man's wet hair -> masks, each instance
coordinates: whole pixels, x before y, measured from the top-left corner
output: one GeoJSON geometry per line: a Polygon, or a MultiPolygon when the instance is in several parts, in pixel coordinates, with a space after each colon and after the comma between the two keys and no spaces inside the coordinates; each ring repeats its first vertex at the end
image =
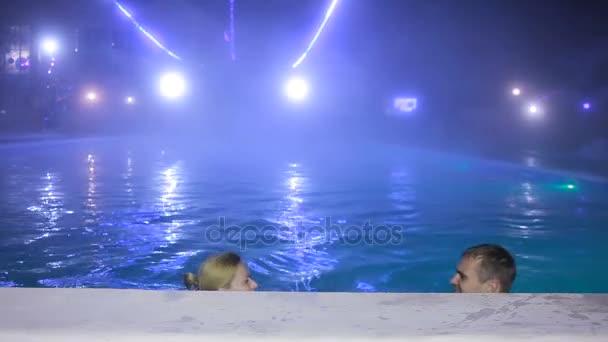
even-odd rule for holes
{"type": "Polygon", "coordinates": [[[464,251],[461,258],[471,258],[480,260],[480,266],[478,276],[482,283],[491,279],[497,279],[500,283],[502,288],[502,292],[509,292],[516,277],[516,268],[514,259],[510,253],[502,246],[494,244],[481,244],[469,248],[464,251]]]}

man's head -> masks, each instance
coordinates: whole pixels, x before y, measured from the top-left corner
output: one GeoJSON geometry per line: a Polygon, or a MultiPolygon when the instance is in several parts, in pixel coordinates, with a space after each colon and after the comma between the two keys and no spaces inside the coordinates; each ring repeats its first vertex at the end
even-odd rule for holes
{"type": "Polygon", "coordinates": [[[469,293],[490,293],[509,292],[515,279],[516,273],[515,261],[509,252],[501,246],[492,244],[483,244],[468,248],[463,252],[462,257],[455,274],[450,281],[456,292],[469,293]]]}

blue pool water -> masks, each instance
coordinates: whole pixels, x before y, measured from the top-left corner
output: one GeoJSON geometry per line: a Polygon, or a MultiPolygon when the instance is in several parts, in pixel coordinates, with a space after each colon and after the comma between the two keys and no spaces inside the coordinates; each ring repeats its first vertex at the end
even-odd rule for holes
{"type": "Polygon", "coordinates": [[[234,250],[244,255],[261,290],[334,291],[451,292],[448,282],[464,247],[483,242],[502,243],[515,254],[519,272],[514,288],[515,292],[608,292],[608,248],[608,184],[603,178],[588,178],[543,170],[541,160],[523,159],[522,163],[494,162],[380,145],[361,145],[331,149],[318,148],[314,153],[263,153],[245,149],[220,150],[205,144],[186,148],[158,143],[138,143],[114,140],[83,140],[0,146],[0,286],[181,289],[183,272],[196,270],[199,263],[212,252],[234,250]],[[221,217],[227,226],[273,226],[263,232],[249,227],[245,238],[218,236],[221,217]],[[323,234],[326,221],[336,224],[332,234],[323,234]],[[395,228],[390,234],[379,225],[395,228]],[[368,221],[367,231],[360,229],[368,221]]]}

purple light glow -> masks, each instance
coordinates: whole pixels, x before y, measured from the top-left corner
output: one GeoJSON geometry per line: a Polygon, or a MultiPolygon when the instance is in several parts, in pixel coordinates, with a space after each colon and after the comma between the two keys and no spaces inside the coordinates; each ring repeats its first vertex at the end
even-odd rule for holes
{"type": "Polygon", "coordinates": [[[587,102],[583,104],[583,109],[588,110],[591,108],[591,104],[587,102]]]}
{"type": "Polygon", "coordinates": [[[413,112],[417,107],[417,99],[415,98],[406,98],[400,97],[394,99],[393,105],[395,109],[401,112],[413,112]]]}
{"type": "Polygon", "coordinates": [[[324,19],[319,27],[317,31],[306,50],[296,62],[292,66],[293,69],[299,66],[307,56],[314,46],[320,35],[324,29],[334,10],[339,0],[332,0],[332,1],[325,15],[324,19]]]}
{"type": "Polygon", "coordinates": [[[91,91],[92,92],[88,92],[86,95],[87,100],[92,101],[90,102],[94,102],[97,98],[97,94],[96,93],[91,91]]]}
{"type": "Polygon", "coordinates": [[[151,41],[158,47],[165,51],[167,54],[177,60],[181,60],[181,58],[174,53],[168,49],[161,43],[151,34],[136,21],[133,17],[118,1],[114,1],[115,4],[124,15],[131,20],[131,21],[136,27],[140,31],[151,41]]]}

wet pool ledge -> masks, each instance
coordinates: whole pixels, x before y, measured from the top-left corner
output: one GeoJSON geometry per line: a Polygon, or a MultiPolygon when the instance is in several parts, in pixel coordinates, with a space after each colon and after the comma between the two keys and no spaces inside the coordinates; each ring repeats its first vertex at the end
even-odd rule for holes
{"type": "Polygon", "coordinates": [[[469,341],[608,341],[608,295],[547,294],[473,295],[440,294],[305,293],[264,292],[246,293],[85,289],[34,289],[0,288],[0,341],[55,341],[68,342],[75,341],[202,341],[211,340],[234,341],[241,340],[280,341],[288,339],[350,340],[469,341]]]}

